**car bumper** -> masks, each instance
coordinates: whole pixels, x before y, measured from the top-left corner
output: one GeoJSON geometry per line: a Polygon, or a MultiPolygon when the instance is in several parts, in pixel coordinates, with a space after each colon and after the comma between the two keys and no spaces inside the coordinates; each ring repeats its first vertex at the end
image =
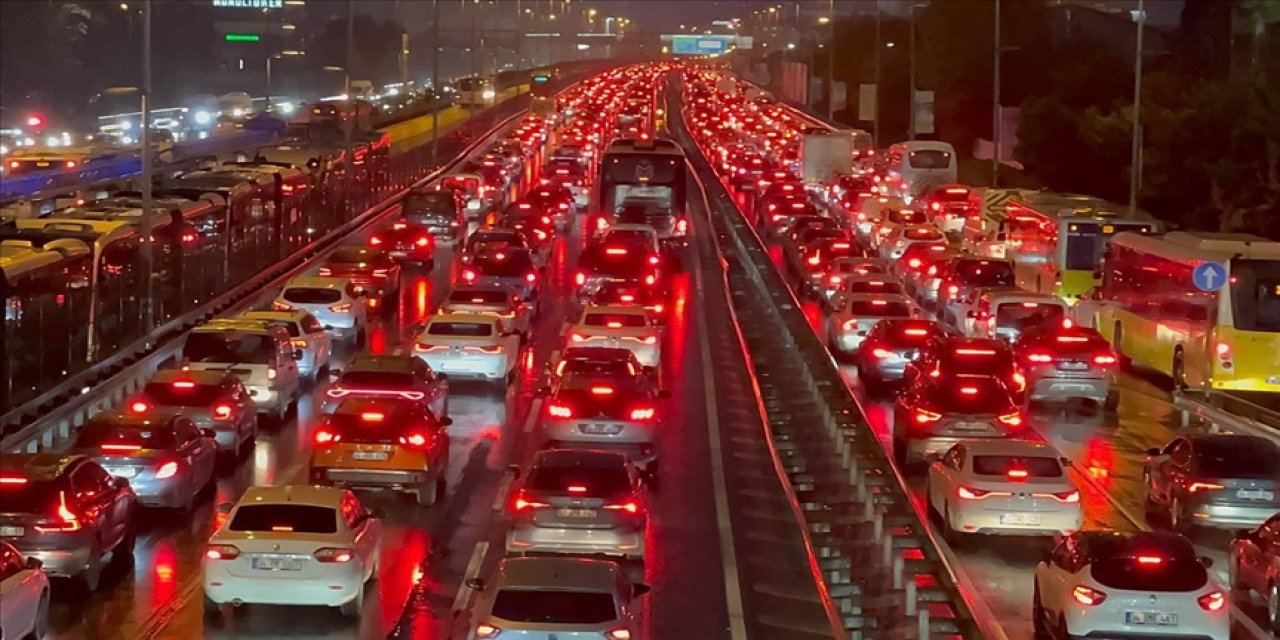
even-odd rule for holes
{"type": "Polygon", "coordinates": [[[1179,625],[1165,627],[1128,625],[1124,623],[1126,612],[1112,607],[1103,607],[1087,610],[1073,605],[1066,613],[1068,638],[1086,638],[1104,640],[1230,640],[1229,608],[1211,614],[1192,611],[1186,606],[1178,607],[1179,625]]]}
{"type": "Polygon", "coordinates": [[[542,527],[519,523],[513,525],[507,536],[505,549],[509,553],[601,554],[623,556],[643,557],[645,550],[643,529],[620,528],[606,529],[575,529],[542,527]]]}
{"type": "Polygon", "coordinates": [[[1050,511],[1035,511],[1003,510],[986,505],[965,506],[952,503],[950,514],[953,528],[958,531],[984,535],[1014,535],[1037,536],[1067,535],[1082,529],[1083,515],[1078,503],[1072,508],[1061,507],[1050,511]]]}
{"type": "Polygon", "coordinates": [[[429,473],[423,470],[362,468],[316,467],[312,466],[309,478],[314,482],[348,488],[377,489],[388,489],[410,491],[418,488],[429,480],[429,473]]]}
{"type": "Polygon", "coordinates": [[[1105,401],[1109,394],[1111,385],[1109,380],[1104,378],[1074,378],[1042,377],[1031,380],[1028,386],[1030,390],[1028,397],[1034,400],[1040,400],[1084,398],[1100,401],[1105,401]]]}
{"type": "Polygon", "coordinates": [[[1275,505],[1258,505],[1204,503],[1187,506],[1189,513],[1194,521],[1202,526],[1214,528],[1239,529],[1251,529],[1259,526],[1277,513],[1275,505]]]}
{"type": "Polygon", "coordinates": [[[457,358],[420,353],[416,354],[425,361],[435,371],[458,377],[470,377],[490,379],[497,379],[505,377],[510,367],[508,357],[504,354],[498,354],[490,356],[472,356],[464,358],[457,358]]]}
{"type": "Polygon", "coordinates": [[[352,600],[357,596],[363,581],[363,568],[353,562],[351,567],[342,571],[311,578],[275,578],[268,576],[242,576],[232,575],[225,570],[213,569],[210,563],[205,564],[203,586],[206,597],[218,604],[230,603],[309,606],[339,606],[352,600]]]}
{"type": "Polygon", "coordinates": [[[73,577],[83,572],[91,559],[91,549],[87,546],[78,548],[62,549],[25,549],[15,545],[20,553],[25,557],[38,559],[43,563],[42,568],[46,575],[53,577],[73,577]]]}

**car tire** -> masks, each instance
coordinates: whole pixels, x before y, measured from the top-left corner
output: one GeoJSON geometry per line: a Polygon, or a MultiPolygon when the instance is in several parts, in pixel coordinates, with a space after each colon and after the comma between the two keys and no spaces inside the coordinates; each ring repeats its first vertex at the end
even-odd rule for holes
{"type": "Polygon", "coordinates": [[[440,494],[439,486],[440,484],[439,479],[433,475],[431,479],[421,485],[415,490],[416,501],[419,506],[431,506],[435,505],[440,494]]]}
{"type": "Polygon", "coordinates": [[[86,595],[96,592],[100,584],[102,571],[101,556],[97,554],[96,550],[91,552],[89,565],[81,572],[71,577],[71,582],[75,590],[86,595]]]}
{"type": "Polygon", "coordinates": [[[1190,524],[1187,520],[1186,510],[1179,498],[1175,496],[1170,502],[1167,517],[1170,528],[1176,533],[1185,534],[1191,529],[1190,524]]]}
{"type": "Polygon", "coordinates": [[[137,530],[131,525],[122,540],[118,543],[113,551],[112,558],[112,563],[117,566],[126,567],[131,566],[134,562],[134,554],[137,538],[137,530]]]}
{"type": "Polygon", "coordinates": [[[364,585],[362,582],[358,588],[356,596],[351,600],[338,606],[341,616],[348,618],[358,618],[363,607],[364,593],[364,585]]]}
{"type": "Polygon", "coordinates": [[[1033,607],[1032,612],[1033,634],[1034,640],[1050,640],[1053,636],[1045,622],[1045,613],[1041,599],[1041,595],[1038,583],[1033,586],[1033,607]]]}
{"type": "Polygon", "coordinates": [[[1119,392],[1116,390],[1109,390],[1103,404],[1105,411],[1113,413],[1117,411],[1119,402],[1119,392]]]}
{"type": "Polygon", "coordinates": [[[962,546],[963,541],[962,534],[952,526],[949,510],[949,507],[944,504],[944,510],[942,514],[942,521],[941,525],[943,538],[953,549],[957,549],[962,546]]]}
{"type": "Polygon", "coordinates": [[[31,640],[43,640],[50,635],[50,618],[49,614],[50,602],[50,590],[46,588],[42,593],[38,602],[31,636],[31,640]]]}
{"type": "Polygon", "coordinates": [[[1269,587],[1266,595],[1267,601],[1267,615],[1272,633],[1280,635],[1280,583],[1273,583],[1269,587]]]}

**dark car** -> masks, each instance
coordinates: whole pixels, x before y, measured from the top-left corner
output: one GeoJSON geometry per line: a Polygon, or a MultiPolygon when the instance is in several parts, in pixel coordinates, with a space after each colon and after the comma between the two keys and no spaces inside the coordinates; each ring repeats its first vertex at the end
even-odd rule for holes
{"type": "Polygon", "coordinates": [[[395,300],[398,294],[401,268],[398,262],[386,251],[378,248],[354,246],[345,246],[339,248],[329,255],[324,264],[319,269],[317,275],[324,277],[349,278],[358,289],[372,296],[371,301],[380,299],[383,303],[387,303],[384,308],[391,309],[395,306],[389,303],[395,300]]]}
{"type": "Polygon", "coordinates": [[[257,409],[242,381],[228,370],[191,370],[163,369],[155,372],[143,387],[140,393],[127,402],[127,408],[134,413],[146,414],[156,407],[176,411],[191,419],[198,428],[211,429],[220,450],[230,455],[247,450],[255,440],[258,430],[257,409]]]}
{"type": "Polygon", "coordinates": [[[461,271],[461,282],[467,286],[507,288],[516,292],[523,301],[532,302],[538,299],[540,277],[538,268],[529,252],[510,248],[496,248],[474,254],[461,271]]]}
{"type": "Polygon", "coordinates": [[[476,231],[468,237],[463,250],[463,262],[469,262],[473,256],[493,249],[502,248],[527,252],[531,250],[531,245],[528,237],[519,230],[508,228],[493,228],[476,231]]]}
{"type": "Polygon", "coordinates": [[[434,268],[435,247],[436,243],[435,237],[425,226],[404,219],[395,221],[369,236],[369,246],[384,250],[392,257],[403,262],[415,263],[427,269],[434,268]]]}
{"type": "Polygon", "coordinates": [[[932,339],[923,347],[917,360],[908,365],[905,375],[908,381],[927,375],[935,378],[962,375],[993,377],[1003,383],[1016,401],[1022,403],[1027,387],[1026,379],[1019,369],[1012,349],[1002,340],[963,337],[954,332],[948,332],[932,339]]]}
{"type": "Polygon", "coordinates": [[[881,320],[871,329],[856,356],[858,374],[868,395],[875,396],[888,391],[902,381],[908,364],[918,358],[922,349],[933,338],[950,333],[949,329],[940,323],[921,319],[906,318],[881,320]]]}
{"type": "Polygon", "coordinates": [[[433,235],[455,241],[466,231],[466,222],[463,198],[456,189],[434,189],[422,187],[411,190],[401,202],[402,214],[406,220],[423,227],[433,235]]]}
{"type": "Polygon", "coordinates": [[[142,411],[128,409],[98,413],[80,429],[74,445],[74,451],[92,458],[113,476],[126,479],[142,505],[190,511],[200,493],[210,487],[215,478],[217,447],[212,430],[198,428],[192,420],[176,410],[153,408],[142,411]]]}
{"type": "Polygon", "coordinates": [[[896,399],[894,411],[893,436],[893,456],[902,468],[935,455],[940,455],[962,440],[984,438],[1008,438],[1025,430],[1025,418],[1003,383],[990,376],[955,375],[938,377],[923,375],[915,378],[896,399]]]}
{"type": "Polygon", "coordinates": [[[1250,592],[1255,592],[1262,596],[1266,606],[1267,621],[1271,632],[1280,638],[1280,511],[1254,530],[1244,530],[1237,533],[1230,546],[1228,571],[1232,588],[1247,597],[1250,592]]]}
{"type": "Polygon", "coordinates": [[[0,457],[0,535],[27,557],[39,558],[47,575],[71,579],[87,592],[96,590],[107,561],[128,566],[132,561],[136,532],[134,521],[137,499],[127,480],[116,479],[94,460],[82,455],[43,453],[31,454],[7,453],[0,457]]]}
{"type": "Polygon", "coordinates": [[[1280,510],[1280,445],[1265,437],[1240,434],[1198,434],[1175,438],[1162,449],[1150,448],[1143,469],[1147,514],[1163,514],[1174,531],[1184,532],[1195,526],[1238,528],[1260,525],[1280,510]]]}

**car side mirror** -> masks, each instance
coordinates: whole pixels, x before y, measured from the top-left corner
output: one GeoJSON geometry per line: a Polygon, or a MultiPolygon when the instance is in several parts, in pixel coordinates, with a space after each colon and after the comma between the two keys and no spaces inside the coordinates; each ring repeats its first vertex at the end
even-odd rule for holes
{"type": "Polygon", "coordinates": [[[42,569],[43,565],[43,561],[41,559],[34,557],[28,557],[25,562],[26,569],[34,570],[38,570],[42,569]]]}
{"type": "Polygon", "coordinates": [[[660,399],[670,399],[671,395],[670,391],[666,389],[662,389],[657,392],[657,397],[660,399]]]}
{"type": "Polygon", "coordinates": [[[382,508],[378,507],[370,507],[367,511],[368,516],[375,519],[382,519],[386,517],[386,512],[382,508]]]}
{"type": "Polygon", "coordinates": [[[652,589],[650,585],[643,583],[637,583],[632,586],[632,596],[633,598],[642,596],[650,592],[652,589]]]}
{"type": "Polygon", "coordinates": [[[229,502],[219,503],[216,507],[216,513],[223,515],[228,515],[231,511],[233,507],[233,504],[229,502]]]}
{"type": "Polygon", "coordinates": [[[513,479],[519,479],[522,474],[521,468],[517,465],[508,465],[506,472],[512,475],[513,479]]]}
{"type": "Polygon", "coordinates": [[[1160,449],[1155,447],[1146,449],[1146,455],[1152,457],[1157,457],[1161,455],[1160,449]]]}
{"type": "Polygon", "coordinates": [[[295,349],[292,354],[293,360],[298,361],[302,360],[304,356],[303,350],[299,349],[295,349]]]}
{"type": "Polygon", "coordinates": [[[451,417],[445,417],[441,419],[440,418],[439,423],[442,427],[446,427],[451,426],[454,422],[451,417]]]}
{"type": "Polygon", "coordinates": [[[213,429],[209,428],[201,428],[200,431],[203,437],[212,439],[216,438],[216,433],[213,429]]]}
{"type": "Polygon", "coordinates": [[[483,578],[475,577],[466,580],[464,584],[468,587],[476,591],[483,591],[485,587],[485,582],[483,578]]]}
{"type": "Polygon", "coordinates": [[[1206,556],[1202,556],[1198,558],[1200,563],[1205,569],[1209,569],[1213,567],[1214,563],[1213,558],[1206,556]]]}

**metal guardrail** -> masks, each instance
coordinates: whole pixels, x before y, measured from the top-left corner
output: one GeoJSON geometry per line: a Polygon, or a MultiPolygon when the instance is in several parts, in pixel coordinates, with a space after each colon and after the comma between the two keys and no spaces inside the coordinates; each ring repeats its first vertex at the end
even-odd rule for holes
{"type": "Polygon", "coordinates": [[[1196,417],[1221,429],[1273,438],[1280,438],[1280,411],[1263,406],[1236,395],[1216,390],[1182,390],[1174,393],[1173,406],[1182,412],[1184,423],[1191,417],[1196,417]]]}
{"type": "MultiPolygon", "coordinates": [[[[59,446],[73,435],[76,429],[98,411],[111,407],[138,390],[153,373],[171,360],[181,348],[181,337],[187,330],[220,313],[248,305],[266,290],[305,269],[312,260],[335,248],[349,235],[376,224],[395,207],[411,188],[437,179],[463,161],[489,140],[489,135],[480,135],[448,163],[366,210],[320,239],[301,249],[269,270],[218,298],[159,328],[155,334],[167,337],[157,345],[143,340],[69,381],[72,389],[83,384],[81,392],[0,440],[0,452],[35,452],[59,446]]],[[[524,111],[516,111],[490,128],[489,133],[503,128],[522,115],[524,111]]]]}
{"type": "Polygon", "coordinates": [[[745,340],[763,398],[772,437],[785,445],[787,474],[799,502],[820,575],[820,587],[841,617],[839,623],[851,638],[989,637],[975,618],[956,577],[913,503],[906,485],[866,420],[828,352],[811,328],[797,299],[773,266],[765,245],[720,184],[700,151],[682,133],[698,174],[717,191],[710,216],[722,249],[740,329],[745,340]]]}

